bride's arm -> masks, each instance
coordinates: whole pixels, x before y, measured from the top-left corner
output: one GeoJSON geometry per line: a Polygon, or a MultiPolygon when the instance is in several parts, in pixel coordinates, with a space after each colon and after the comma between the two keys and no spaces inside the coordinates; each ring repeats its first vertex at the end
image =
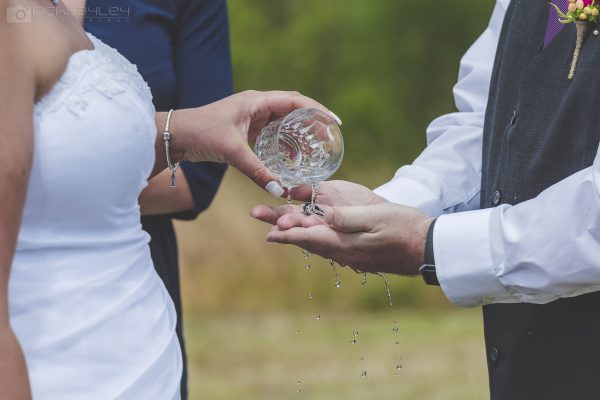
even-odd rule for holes
{"type": "MultiPolygon", "coordinates": [[[[32,159],[33,135],[32,108],[36,90],[34,69],[25,50],[27,41],[18,38],[24,28],[11,28],[9,33],[4,18],[0,23],[0,185],[1,189],[0,204],[0,398],[12,400],[31,399],[26,366],[22,351],[9,323],[8,298],[8,280],[22,214],[32,159]]],[[[0,0],[0,7],[4,10],[6,5],[5,1],[0,0]]]]}
{"type": "MultiPolygon", "coordinates": [[[[170,154],[173,161],[210,161],[227,163],[239,170],[263,188],[277,179],[262,165],[247,143],[254,141],[260,130],[270,122],[298,108],[307,107],[317,108],[329,112],[323,105],[296,92],[275,91],[271,92],[245,91],[203,107],[176,111],[172,116],[170,130],[172,134],[170,144],[171,149],[170,154]]],[[[166,154],[162,134],[165,124],[167,113],[157,113],[156,120],[158,134],[156,142],[156,161],[153,176],[167,168],[166,154]]],[[[276,183],[269,185],[271,194],[281,196],[284,192],[276,183]]]]}

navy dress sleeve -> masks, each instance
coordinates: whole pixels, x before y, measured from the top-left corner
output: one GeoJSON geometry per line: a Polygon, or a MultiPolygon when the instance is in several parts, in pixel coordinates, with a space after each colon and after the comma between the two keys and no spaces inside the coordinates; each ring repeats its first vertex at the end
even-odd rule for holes
{"type": "MultiPolygon", "coordinates": [[[[186,0],[180,2],[178,21],[179,28],[175,38],[174,54],[177,84],[177,108],[188,108],[211,103],[228,96],[233,93],[227,5],[225,0],[186,0]]],[[[182,168],[191,189],[196,209],[176,215],[177,218],[186,219],[195,218],[198,213],[208,208],[216,193],[226,168],[225,164],[205,162],[197,163],[183,162],[182,168]]]]}

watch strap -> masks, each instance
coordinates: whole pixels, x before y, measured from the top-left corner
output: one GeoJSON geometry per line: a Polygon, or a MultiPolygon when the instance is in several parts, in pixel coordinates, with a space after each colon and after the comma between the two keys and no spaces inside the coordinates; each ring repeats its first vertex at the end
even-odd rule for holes
{"type": "Polygon", "coordinates": [[[437,276],[435,262],[435,258],[433,244],[433,237],[434,227],[437,220],[438,219],[434,219],[429,227],[425,243],[424,264],[419,270],[425,283],[428,285],[440,286],[437,276]]]}

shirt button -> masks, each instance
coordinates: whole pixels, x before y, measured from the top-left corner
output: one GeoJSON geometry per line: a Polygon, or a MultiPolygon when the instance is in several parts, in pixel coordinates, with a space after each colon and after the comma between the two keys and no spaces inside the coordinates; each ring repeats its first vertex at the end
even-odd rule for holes
{"type": "Polygon", "coordinates": [[[510,124],[512,125],[510,126],[514,126],[516,124],[517,118],[517,111],[515,110],[514,109],[510,124]]]}
{"type": "Polygon", "coordinates": [[[489,351],[489,356],[491,360],[491,361],[496,362],[498,361],[499,355],[499,351],[496,347],[492,347],[489,351]]]}
{"type": "Polygon", "coordinates": [[[495,190],[492,197],[492,204],[495,206],[499,205],[502,201],[502,194],[499,190],[495,190]]]}

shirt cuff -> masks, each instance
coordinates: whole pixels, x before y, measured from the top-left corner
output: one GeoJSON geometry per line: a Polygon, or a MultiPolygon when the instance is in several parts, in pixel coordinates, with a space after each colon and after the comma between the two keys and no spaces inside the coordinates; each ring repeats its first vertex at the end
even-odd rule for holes
{"type": "Polygon", "coordinates": [[[470,307],[499,302],[503,302],[512,297],[501,283],[497,275],[493,260],[492,246],[490,238],[492,217],[494,212],[494,208],[488,209],[443,215],[437,219],[433,235],[433,242],[437,276],[441,287],[450,301],[459,306],[470,307]]]}
{"type": "Polygon", "coordinates": [[[395,178],[387,183],[375,189],[374,192],[388,201],[397,204],[413,207],[432,217],[436,217],[442,214],[443,210],[440,203],[439,196],[426,186],[415,180],[401,177],[395,178]]]}

